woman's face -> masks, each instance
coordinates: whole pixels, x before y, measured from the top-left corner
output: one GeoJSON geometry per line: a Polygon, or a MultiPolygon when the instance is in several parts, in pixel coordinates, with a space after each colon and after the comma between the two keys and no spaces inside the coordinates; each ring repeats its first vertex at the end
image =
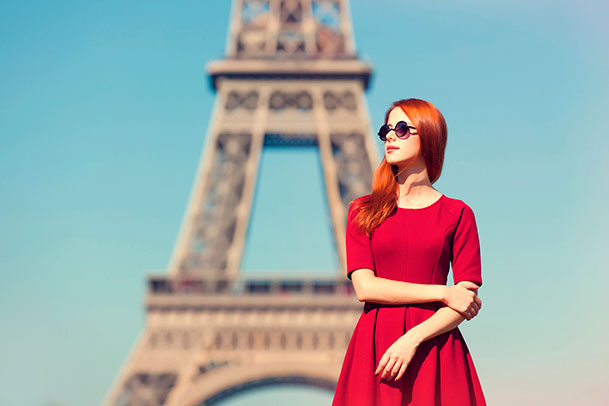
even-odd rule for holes
{"type": "MultiPolygon", "coordinates": [[[[410,128],[410,136],[406,139],[399,138],[394,130],[389,131],[386,136],[386,140],[384,143],[385,156],[387,163],[398,166],[400,169],[406,166],[410,166],[415,160],[420,148],[420,138],[417,130],[410,128]]],[[[398,122],[403,121],[408,125],[414,127],[413,123],[404,111],[399,107],[394,107],[391,111],[388,117],[387,125],[393,130],[398,122]]]]}

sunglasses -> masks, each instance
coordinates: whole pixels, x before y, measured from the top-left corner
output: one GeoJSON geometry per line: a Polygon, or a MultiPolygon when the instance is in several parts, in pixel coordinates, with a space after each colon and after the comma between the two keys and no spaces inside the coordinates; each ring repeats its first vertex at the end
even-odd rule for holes
{"type": "Polygon", "coordinates": [[[389,132],[393,130],[396,134],[398,138],[403,139],[407,139],[411,134],[410,129],[416,130],[416,128],[407,124],[405,121],[400,121],[396,124],[395,128],[391,128],[386,124],[380,127],[378,134],[379,138],[384,142],[386,141],[386,137],[389,132]]]}

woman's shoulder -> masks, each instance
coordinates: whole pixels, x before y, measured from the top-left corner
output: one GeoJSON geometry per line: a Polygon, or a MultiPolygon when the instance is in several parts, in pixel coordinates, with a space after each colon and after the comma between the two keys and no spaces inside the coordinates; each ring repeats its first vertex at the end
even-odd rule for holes
{"type": "Polygon", "coordinates": [[[445,199],[450,205],[455,206],[461,206],[459,207],[467,206],[467,205],[464,200],[461,199],[456,197],[450,197],[446,195],[444,195],[445,199]]]}
{"type": "Polygon", "coordinates": [[[349,206],[350,208],[357,204],[359,205],[360,204],[366,201],[372,194],[367,194],[355,198],[353,199],[349,202],[349,206]]]}
{"type": "Polygon", "coordinates": [[[360,200],[364,200],[364,201],[369,198],[369,197],[373,195],[370,193],[371,194],[367,194],[354,198],[352,201],[354,202],[360,200]]]}
{"type": "Polygon", "coordinates": [[[462,213],[473,214],[473,210],[470,205],[463,200],[458,198],[454,198],[444,195],[446,204],[445,206],[449,212],[453,213],[456,217],[461,217],[462,213]]]}

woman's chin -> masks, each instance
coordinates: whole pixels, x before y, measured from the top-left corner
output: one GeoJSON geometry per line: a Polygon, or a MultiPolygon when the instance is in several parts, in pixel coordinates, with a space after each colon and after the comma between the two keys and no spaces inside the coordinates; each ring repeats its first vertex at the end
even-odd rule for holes
{"type": "Polygon", "coordinates": [[[399,166],[405,162],[404,160],[393,159],[390,157],[386,157],[386,162],[391,165],[397,165],[399,166]]]}
{"type": "Polygon", "coordinates": [[[414,158],[416,157],[412,157],[404,159],[391,159],[391,157],[386,157],[386,161],[389,165],[393,165],[398,167],[398,169],[399,169],[410,166],[415,163],[414,162],[414,158]]]}

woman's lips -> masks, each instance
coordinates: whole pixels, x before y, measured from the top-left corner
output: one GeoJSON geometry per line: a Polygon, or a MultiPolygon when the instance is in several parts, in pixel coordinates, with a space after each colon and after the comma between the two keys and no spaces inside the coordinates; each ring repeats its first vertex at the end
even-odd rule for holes
{"type": "Polygon", "coordinates": [[[387,150],[388,153],[393,151],[399,149],[398,147],[388,147],[387,150]]]}

